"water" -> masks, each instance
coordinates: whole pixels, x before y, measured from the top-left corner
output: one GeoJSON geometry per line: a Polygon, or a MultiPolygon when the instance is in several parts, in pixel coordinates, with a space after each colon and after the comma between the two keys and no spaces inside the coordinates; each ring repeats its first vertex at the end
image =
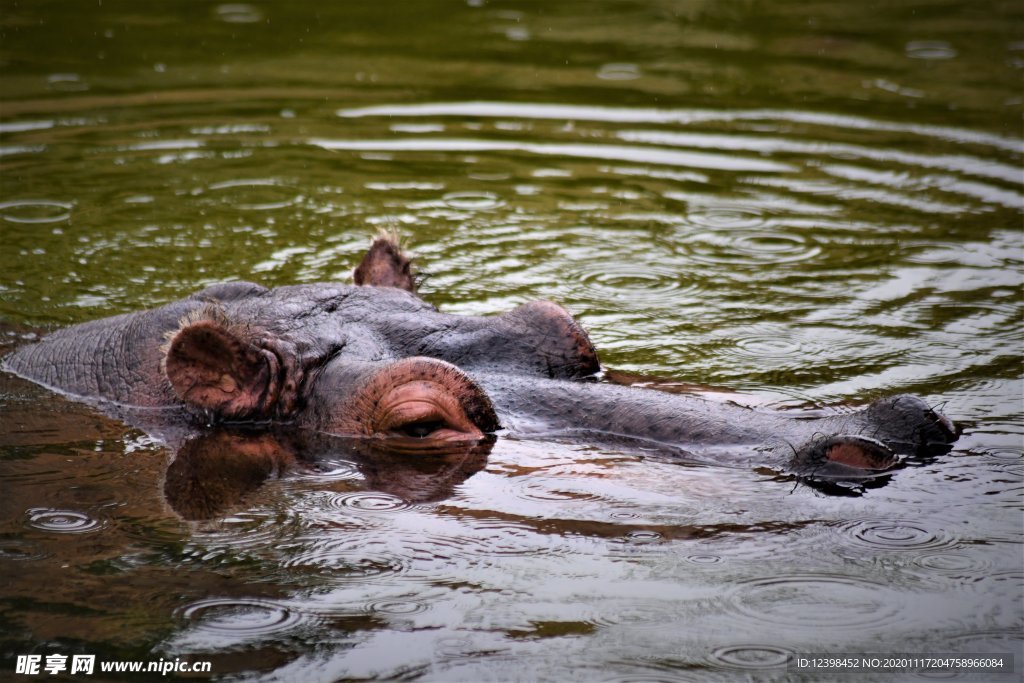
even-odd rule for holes
{"type": "MultiPolygon", "coordinates": [[[[561,301],[586,325],[608,368],[739,392],[734,399],[776,407],[839,406],[907,390],[925,396],[966,428],[953,453],[910,467],[856,496],[831,496],[774,473],[680,464],[594,444],[503,439],[450,482],[427,472],[433,497],[388,488],[342,450],[303,470],[272,477],[206,520],[186,521],[162,495],[171,451],[138,430],[9,376],[0,376],[0,626],[5,672],[19,653],[95,653],[102,659],[209,659],[215,676],[234,680],[833,680],[787,668],[800,653],[1015,653],[1017,681],[1023,666],[1021,319],[1024,17],[1011,3],[644,2],[190,3],[19,3],[3,0],[0,15],[0,232],[0,316],[7,348],[43,330],[163,303],[218,280],[250,278],[268,286],[347,278],[374,231],[400,230],[418,257],[424,296],[451,313],[491,314],[538,297],[561,301]]],[[[892,680],[889,674],[855,674],[857,680],[892,680]]]]}

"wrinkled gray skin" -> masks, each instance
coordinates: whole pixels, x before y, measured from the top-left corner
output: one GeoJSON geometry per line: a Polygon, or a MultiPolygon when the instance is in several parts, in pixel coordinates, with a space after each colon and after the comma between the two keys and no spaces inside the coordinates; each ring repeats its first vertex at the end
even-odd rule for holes
{"type": "Polygon", "coordinates": [[[443,314],[416,295],[408,261],[391,238],[378,238],[356,272],[356,285],[328,283],[267,289],[251,283],[222,283],[157,309],[99,320],[55,332],[39,343],[18,349],[4,361],[7,370],[64,393],[121,406],[170,409],[167,420],[189,419],[198,431],[216,423],[292,426],[330,434],[424,444],[486,439],[488,434],[541,435],[651,446],[698,461],[771,468],[811,476],[842,476],[890,469],[908,455],[944,452],[957,435],[952,423],[916,397],[903,395],[880,400],[859,411],[818,417],[752,409],[702,398],[617,385],[594,379],[600,368],[587,336],[565,311],[548,302],[534,302],[494,318],[443,314]],[[387,413],[387,390],[404,382],[415,400],[387,413]]]}

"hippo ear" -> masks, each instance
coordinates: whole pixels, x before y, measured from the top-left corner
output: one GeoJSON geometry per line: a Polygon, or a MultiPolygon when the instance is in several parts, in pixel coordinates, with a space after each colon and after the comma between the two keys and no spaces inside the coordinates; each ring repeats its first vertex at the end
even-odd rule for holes
{"type": "Polygon", "coordinates": [[[163,361],[163,369],[176,395],[187,404],[207,410],[227,419],[267,418],[273,409],[278,394],[280,364],[274,354],[251,343],[244,330],[215,319],[206,318],[192,321],[185,320],[178,330],[170,335],[163,361]]]}
{"type": "Polygon", "coordinates": [[[384,232],[377,236],[372,243],[371,247],[353,273],[354,282],[358,285],[399,288],[416,294],[416,289],[411,260],[404,252],[396,234],[384,232]]]}

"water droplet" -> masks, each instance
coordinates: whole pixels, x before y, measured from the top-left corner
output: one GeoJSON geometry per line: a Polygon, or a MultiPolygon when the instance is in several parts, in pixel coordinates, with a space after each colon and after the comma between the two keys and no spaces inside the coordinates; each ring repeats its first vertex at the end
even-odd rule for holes
{"type": "Polygon", "coordinates": [[[263,19],[263,15],[261,11],[252,5],[241,3],[231,3],[217,6],[216,12],[221,21],[228,23],[256,23],[263,19]]]}
{"type": "Polygon", "coordinates": [[[44,531],[60,533],[81,534],[97,531],[106,526],[101,521],[94,519],[86,514],[74,511],[43,508],[33,508],[26,511],[28,527],[44,531]]]}
{"type": "Polygon", "coordinates": [[[727,600],[743,620],[751,620],[776,626],[828,631],[859,631],[888,628],[909,613],[902,602],[909,597],[898,590],[857,577],[823,573],[813,573],[804,575],[776,576],[740,582],[727,600]]]}
{"type": "Polygon", "coordinates": [[[257,211],[268,211],[280,209],[293,205],[298,201],[298,191],[276,179],[244,179],[223,181],[211,184],[205,190],[199,189],[192,193],[199,195],[208,193],[213,197],[235,209],[257,211]]]}
{"type": "Polygon", "coordinates": [[[850,545],[878,550],[901,551],[913,551],[949,547],[956,543],[955,539],[942,530],[930,530],[923,523],[897,520],[854,520],[839,527],[840,540],[850,545]]]}
{"type": "Polygon", "coordinates": [[[12,200],[0,202],[0,216],[6,221],[13,223],[22,223],[27,224],[60,222],[70,219],[73,203],[50,200],[12,200]]]}
{"type": "Polygon", "coordinates": [[[715,649],[710,654],[710,658],[714,663],[723,665],[733,668],[759,670],[774,667],[786,666],[795,656],[793,652],[785,649],[769,645],[737,645],[715,649]]]}
{"type": "Polygon", "coordinates": [[[931,40],[909,41],[905,47],[905,53],[908,57],[916,59],[935,60],[946,60],[955,58],[958,53],[948,42],[931,40]]]}
{"type": "Polygon", "coordinates": [[[532,36],[530,31],[526,27],[516,26],[507,28],[504,32],[507,39],[518,42],[528,41],[532,36]]]}
{"type": "Polygon", "coordinates": [[[398,615],[405,616],[420,613],[428,609],[426,604],[413,598],[406,599],[387,599],[377,600],[368,604],[366,610],[371,613],[375,614],[398,615]]]}
{"type": "Polygon", "coordinates": [[[702,290],[702,284],[691,278],[688,272],[668,266],[624,258],[618,261],[604,258],[582,259],[569,273],[568,279],[581,285],[581,296],[597,305],[607,305],[609,301],[643,302],[654,305],[661,303],[668,304],[696,296],[702,290]]]}
{"type": "Polygon", "coordinates": [[[407,572],[406,564],[402,558],[380,553],[366,548],[366,544],[361,544],[350,539],[319,542],[306,539],[299,548],[299,553],[288,558],[283,564],[293,573],[309,571],[317,576],[318,580],[327,580],[337,582],[353,582],[362,583],[400,576],[407,572]]]}
{"type": "Polygon", "coordinates": [[[78,74],[70,73],[57,73],[49,75],[47,79],[49,87],[53,90],[60,92],[80,92],[88,90],[89,86],[83,82],[78,74]]]}
{"type": "Polygon", "coordinates": [[[701,229],[684,233],[680,230],[679,243],[694,261],[720,265],[749,265],[759,267],[810,260],[820,254],[821,248],[809,237],[796,233],[786,232],[787,228],[782,225],[769,225],[759,212],[730,209],[721,210],[712,209],[688,214],[688,222],[701,229]]]}
{"type": "Polygon", "coordinates": [[[640,78],[642,75],[641,69],[635,64],[627,63],[610,63],[602,66],[598,72],[597,77],[603,80],[612,80],[616,81],[633,80],[640,78]]]}
{"type": "Polygon", "coordinates": [[[738,349],[742,354],[754,359],[763,360],[768,358],[777,359],[783,359],[802,356],[801,344],[792,340],[771,336],[753,336],[737,340],[736,345],[738,349]]]}
{"type": "Polygon", "coordinates": [[[217,635],[243,638],[282,633],[296,626],[302,619],[301,614],[273,601],[253,599],[213,598],[198,601],[178,610],[178,617],[193,623],[195,629],[217,635]]]}
{"type": "Polygon", "coordinates": [[[357,510],[367,512],[395,512],[409,508],[411,504],[397,496],[383,492],[367,491],[360,491],[333,495],[327,500],[327,506],[338,510],[357,510]]]}
{"type": "Polygon", "coordinates": [[[922,568],[942,574],[953,576],[978,576],[986,572],[992,565],[980,556],[959,552],[947,552],[923,554],[914,558],[914,563],[922,568]]]}
{"type": "Polygon", "coordinates": [[[662,540],[661,534],[657,532],[649,530],[633,530],[624,535],[626,539],[629,543],[639,545],[657,543],[662,540]]]}
{"type": "Polygon", "coordinates": [[[500,199],[497,195],[487,192],[457,192],[444,195],[442,199],[447,206],[455,209],[473,211],[483,211],[496,209],[504,205],[504,201],[500,199]]]}

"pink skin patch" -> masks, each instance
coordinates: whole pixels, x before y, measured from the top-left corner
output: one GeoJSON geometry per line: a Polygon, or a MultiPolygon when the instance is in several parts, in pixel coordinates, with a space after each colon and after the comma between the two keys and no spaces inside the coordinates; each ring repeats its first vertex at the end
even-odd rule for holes
{"type": "Polygon", "coordinates": [[[862,469],[875,470],[886,470],[898,463],[898,457],[887,447],[881,443],[865,437],[849,436],[839,436],[829,440],[837,442],[826,446],[825,453],[825,459],[841,464],[862,469]]]}
{"type": "Polygon", "coordinates": [[[380,368],[365,379],[348,400],[333,410],[335,418],[326,428],[329,433],[382,437],[406,437],[425,440],[468,441],[481,439],[485,434],[499,427],[488,397],[458,368],[446,362],[424,357],[414,357],[400,360],[380,368]]]}

